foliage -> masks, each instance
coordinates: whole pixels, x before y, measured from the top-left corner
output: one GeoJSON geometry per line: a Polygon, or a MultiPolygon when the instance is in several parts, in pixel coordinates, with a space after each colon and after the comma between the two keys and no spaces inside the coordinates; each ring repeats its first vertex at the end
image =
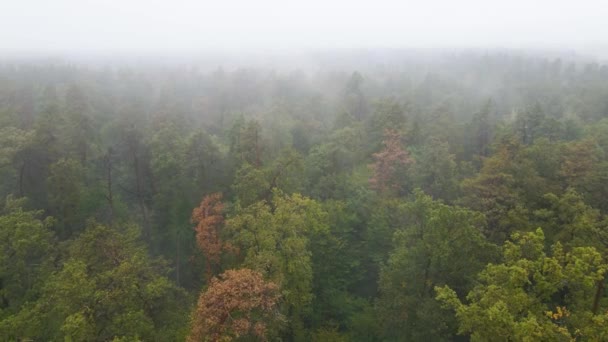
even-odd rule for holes
{"type": "Polygon", "coordinates": [[[391,190],[399,192],[403,186],[396,177],[404,167],[413,162],[407,151],[402,148],[401,143],[401,137],[396,130],[385,130],[385,137],[383,143],[385,148],[380,152],[374,153],[373,156],[375,163],[370,166],[373,170],[373,175],[369,181],[371,187],[379,192],[384,193],[391,190]]]}
{"type": "Polygon", "coordinates": [[[192,217],[192,221],[197,224],[195,228],[196,234],[196,241],[199,247],[206,259],[206,275],[209,280],[213,274],[213,269],[218,267],[220,263],[220,259],[223,246],[219,236],[219,230],[223,224],[224,220],[223,213],[224,206],[221,201],[222,197],[222,193],[215,193],[205,197],[199,206],[193,210],[192,217]]]}
{"type": "Polygon", "coordinates": [[[190,330],[192,339],[336,341],[555,339],[606,340],[606,263],[608,238],[608,66],[581,56],[503,51],[453,53],[389,50],[317,54],[300,65],[254,67],[250,56],[212,66],[206,62],[114,63],[103,68],[95,61],[19,60],[0,63],[0,196],[6,200],[0,213],[0,340],[182,341],[190,330]],[[204,318],[229,313],[234,319],[188,325],[188,312],[195,321],[199,308],[204,318]],[[245,284],[257,284],[255,296],[266,299],[266,308],[255,304],[245,284]],[[231,288],[239,288],[237,301],[232,303],[231,288]],[[218,305],[206,306],[212,296],[218,305]],[[542,227],[545,240],[535,231],[542,227]]]}
{"type": "Polygon", "coordinates": [[[229,341],[250,336],[256,337],[261,340],[266,340],[271,333],[268,329],[281,318],[276,309],[280,298],[278,285],[265,281],[260,273],[247,269],[227,270],[217,278],[212,279],[207,289],[201,293],[192,321],[192,328],[187,341],[229,341]]]}
{"type": "Polygon", "coordinates": [[[471,340],[476,341],[494,340],[499,341],[570,341],[575,339],[588,340],[601,340],[606,337],[605,328],[600,330],[597,324],[605,320],[605,313],[594,314],[591,310],[597,284],[603,280],[608,268],[600,253],[592,247],[576,247],[567,253],[560,243],[553,245],[551,257],[544,253],[544,234],[540,228],[534,232],[522,234],[517,233],[512,236],[513,242],[507,241],[503,248],[503,264],[489,264],[479,275],[480,284],[467,294],[467,303],[462,303],[455,292],[448,286],[436,287],[437,297],[444,305],[455,310],[460,334],[471,334],[471,340]]]}
{"type": "Polygon", "coordinates": [[[470,287],[475,275],[492,256],[493,246],[486,242],[482,234],[484,219],[480,214],[463,208],[448,206],[433,200],[427,195],[418,190],[414,201],[404,205],[405,222],[394,234],[394,248],[387,263],[381,270],[379,307],[385,331],[390,339],[406,338],[413,340],[450,340],[454,324],[433,299],[433,287],[448,284],[462,293],[470,287]]]}
{"type": "Polygon", "coordinates": [[[279,286],[285,304],[289,313],[287,318],[291,320],[292,329],[297,329],[301,322],[302,316],[308,314],[313,296],[312,292],[313,274],[310,241],[317,235],[326,233],[328,229],[327,224],[327,214],[318,203],[313,200],[297,194],[286,196],[279,191],[275,189],[271,202],[260,201],[248,207],[238,210],[235,216],[226,221],[226,228],[230,242],[242,252],[242,265],[246,267],[259,272],[279,286]]]}
{"type": "MultiPolygon", "coordinates": [[[[11,316],[18,312],[23,305],[29,301],[34,301],[39,297],[41,289],[46,279],[55,269],[55,261],[57,257],[56,239],[51,229],[53,222],[52,218],[40,219],[42,212],[38,211],[28,211],[23,209],[25,201],[13,199],[10,195],[6,200],[0,216],[0,267],[0,327],[10,324],[11,316]]],[[[0,333],[0,337],[6,340],[11,336],[0,333]]],[[[11,333],[7,328],[1,328],[6,333],[11,333]]]]}
{"type": "Polygon", "coordinates": [[[90,222],[90,227],[69,244],[63,265],[44,281],[39,299],[26,305],[5,323],[13,337],[24,338],[103,341],[115,338],[157,340],[176,339],[183,333],[181,323],[184,317],[183,306],[185,294],[166,277],[167,270],[164,262],[149,257],[139,240],[139,230],[135,227],[127,227],[123,231],[90,222]]]}

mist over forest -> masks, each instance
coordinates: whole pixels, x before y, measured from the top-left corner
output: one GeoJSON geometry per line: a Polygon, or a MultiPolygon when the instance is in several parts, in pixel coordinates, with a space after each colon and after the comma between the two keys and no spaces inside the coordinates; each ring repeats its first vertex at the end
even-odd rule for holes
{"type": "Polygon", "coordinates": [[[9,0],[0,14],[0,341],[330,341],[608,341],[608,42],[605,37],[608,8],[599,1],[482,2],[477,0],[412,2],[406,6],[397,1],[284,3],[273,0],[254,2],[133,1],[63,0],[44,2],[9,0]]]}

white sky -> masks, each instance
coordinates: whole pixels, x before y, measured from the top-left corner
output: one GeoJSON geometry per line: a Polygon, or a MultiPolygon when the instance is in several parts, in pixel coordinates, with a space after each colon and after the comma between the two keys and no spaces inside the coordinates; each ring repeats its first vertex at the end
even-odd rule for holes
{"type": "Polygon", "coordinates": [[[252,0],[246,1],[226,0],[210,1],[178,0],[0,0],[0,52],[28,51],[37,52],[106,52],[110,51],[135,52],[222,50],[236,51],[255,48],[275,50],[287,50],[299,48],[449,47],[566,48],[608,46],[608,0],[433,0],[399,1],[377,0],[368,1],[346,0],[252,0]]]}

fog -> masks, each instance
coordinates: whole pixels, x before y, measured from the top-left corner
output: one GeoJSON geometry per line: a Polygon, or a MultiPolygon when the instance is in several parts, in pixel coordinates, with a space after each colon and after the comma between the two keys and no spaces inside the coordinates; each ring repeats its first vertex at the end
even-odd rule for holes
{"type": "Polygon", "coordinates": [[[205,1],[185,0],[169,1],[147,0],[58,0],[52,1],[18,0],[4,0],[0,9],[0,51],[5,55],[43,54],[68,55],[148,55],[180,56],[211,51],[236,55],[244,52],[288,54],[309,49],[448,48],[564,49],[580,51],[602,57],[606,56],[608,41],[608,26],[604,21],[608,15],[608,5],[602,0],[567,1],[563,0],[537,0],[490,1],[476,0],[450,1],[431,0],[421,1],[320,1],[285,1],[273,0],[251,1],[205,1]]]}
{"type": "Polygon", "coordinates": [[[0,341],[8,341],[406,341],[522,341],[532,333],[539,341],[608,341],[608,123],[608,0],[136,0],[0,0],[0,341]]]}

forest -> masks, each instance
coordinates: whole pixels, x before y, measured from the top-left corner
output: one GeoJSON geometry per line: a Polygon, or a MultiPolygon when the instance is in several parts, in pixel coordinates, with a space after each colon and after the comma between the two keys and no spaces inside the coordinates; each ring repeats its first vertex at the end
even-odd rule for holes
{"type": "Polygon", "coordinates": [[[392,51],[320,54],[307,63],[276,67],[253,64],[234,67],[188,63],[89,63],[66,60],[5,60],[0,65],[0,341],[608,341],[608,64],[575,54],[525,53],[518,51],[392,51]]]}

